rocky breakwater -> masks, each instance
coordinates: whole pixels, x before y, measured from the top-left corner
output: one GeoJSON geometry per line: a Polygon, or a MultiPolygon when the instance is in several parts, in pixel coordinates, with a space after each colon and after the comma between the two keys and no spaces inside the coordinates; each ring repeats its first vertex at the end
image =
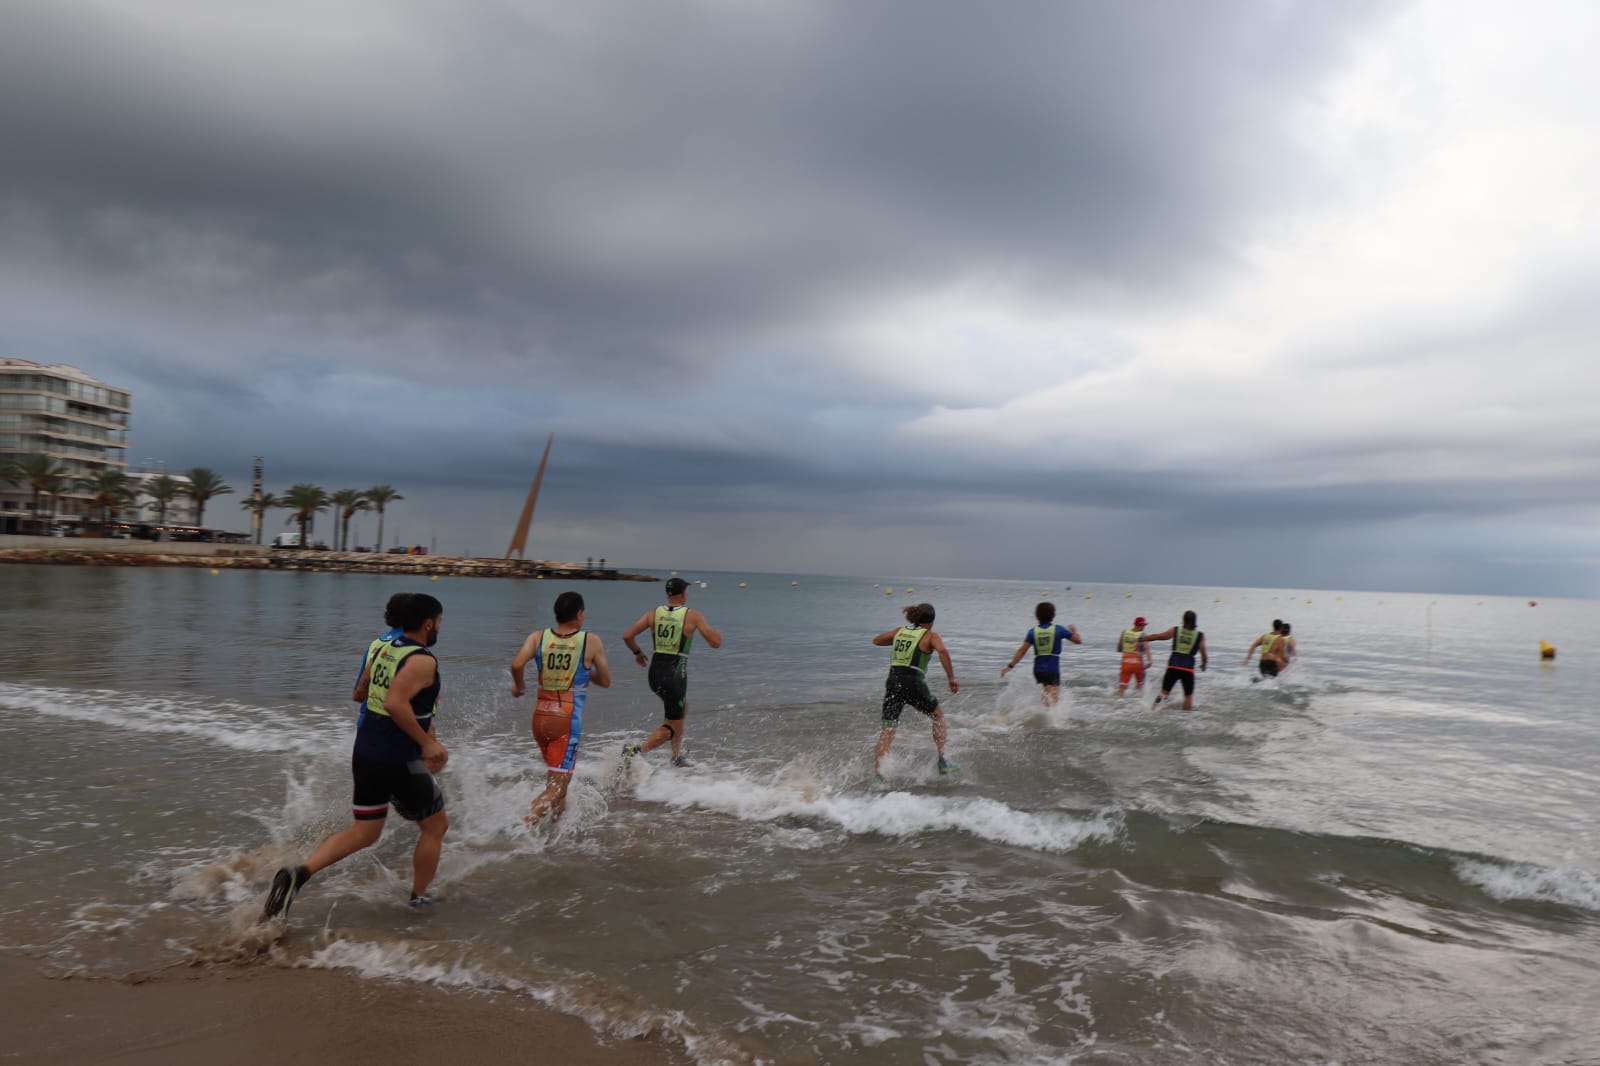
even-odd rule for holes
{"type": "Polygon", "coordinates": [[[164,554],[159,551],[123,552],[101,548],[31,547],[0,549],[0,563],[44,565],[119,566],[180,566],[201,568],[373,573],[397,576],[454,577],[490,577],[536,579],[656,581],[653,576],[547,560],[504,560],[415,555],[284,550],[247,547],[215,547],[206,554],[164,554]]]}
{"type": "Polygon", "coordinates": [[[655,581],[659,579],[650,575],[621,572],[613,569],[601,569],[561,561],[488,559],[422,555],[276,550],[268,552],[268,565],[273,569],[347,572],[404,575],[599,580],[655,581]]]}
{"type": "Polygon", "coordinates": [[[167,554],[149,551],[124,551],[62,547],[0,548],[0,564],[63,565],[132,567],[171,566],[241,569],[271,569],[270,560],[251,549],[217,549],[214,554],[167,554]]]}

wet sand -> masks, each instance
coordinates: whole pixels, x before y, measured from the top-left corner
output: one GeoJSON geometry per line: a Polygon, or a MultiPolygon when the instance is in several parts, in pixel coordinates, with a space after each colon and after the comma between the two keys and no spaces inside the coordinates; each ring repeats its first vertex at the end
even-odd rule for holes
{"type": "Polygon", "coordinates": [[[58,978],[35,960],[0,955],[0,995],[9,1021],[0,1062],[61,1064],[116,1063],[120,1066],[199,1066],[337,1062],[349,1066],[397,1066],[418,1062],[493,1064],[536,1061],[591,1066],[685,1066],[689,1060],[680,1052],[651,1039],[602,1042],[583,1021],[504,994],[461,991],[409,983],[377,981],[332,971],[293,970],[261,966],[179,968],[130,979],[58,978]]]}

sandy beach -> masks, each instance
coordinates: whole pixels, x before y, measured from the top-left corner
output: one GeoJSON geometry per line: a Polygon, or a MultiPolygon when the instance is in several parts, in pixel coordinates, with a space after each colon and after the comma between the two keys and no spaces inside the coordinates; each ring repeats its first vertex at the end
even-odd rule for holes
{"type": "Polygon", "coordinates": [[[40,961],[0,955],[0,987],[10,1021],[3,1061],[24,1063],[79,1064],[115,1062],[124,1066],[173,1066],[227,1063],[241,1066],[336,1062],[350,1066],[392,1066],[415,1062],[471,1062],[482,1065],[536,1060],[587,1066],[678,1066],[690,1060],[651,1038],[602,1043],[583,1021],[501,993],[449,990],[422,984],[376,981],[338,972],[284,969],[261,965],[171,969],[127,979],[56,978],[40,961]]]}

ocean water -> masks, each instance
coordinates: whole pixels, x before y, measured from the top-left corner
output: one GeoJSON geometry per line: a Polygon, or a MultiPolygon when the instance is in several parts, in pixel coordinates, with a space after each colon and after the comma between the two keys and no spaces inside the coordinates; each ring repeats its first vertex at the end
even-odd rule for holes
{"type": "Polygon", "coordinates": [[[405,908],[413,830],[393,815],[381,844],[317,877],[283,923],[254,922],[271,873],[347,822],[354,709],[345,697],[395,581],[368,575],[0,566],[0,737],[5,753],[0,948],[46,959],[55,970],[116,973],[252,959],[271,966],[351,967],[378,980],[424,980],[534,997],[620,1038],[652,1031],[704,1063],[1600,1063],[1600,719],[1594,714],[1600,603],[1355,592],[703,573],[689,597],[725,635],[722,650],[696,646],[690,670],[689,769],[672,769],[658,751],[623,773],[617,754],[659,722],[659,709],[617,636],[660,597],[659,585],[446,579],[409,585],[443,600],[441,738],[453,755],[442,780],[452,818],[432,911],[405,908]],[[527,731],[532,702],[511,699],[506,663],[566,587],[586,595],[589,628],[606,639],[618,681],[591,694],[571,808],[560,825],[528,831],[519,820],[545,775],[527,731]],[[869,642],[913,600],[933,601],[962,686],[952,697],[933,666],[960,774],[939,778],[925,719],[908,709],[880,788],[869,781],[887,653],[869,642]],[[1115,700],[1117,634],[1139,613],[1162,629],[1196,609],[1213,655],[1191,713],[1150,707],[1150,693],[1115,700]],[[1025,667],[999,678],[1045,597],[1086,641],[1065,651],[1063,700],[1046,710],[1025,667]],[[1283,679],[1255,683],[1239,659],[1275,616],[1293,621],[1302,659],[1283,679]],[[1541,639],[1560,648],[1554,663],[1539,660],[1541,639]]]}

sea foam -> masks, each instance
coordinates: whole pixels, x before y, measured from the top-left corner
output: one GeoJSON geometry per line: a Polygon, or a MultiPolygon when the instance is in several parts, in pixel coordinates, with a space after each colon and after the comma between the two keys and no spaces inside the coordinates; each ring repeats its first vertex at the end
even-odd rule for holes
{"type": "Polygon", "coordinates": [[[935,832],[963,832],[991,842],[1046,852],[1068,853],[1088,841],[1108,842],[1120,833],[1120,817],[1108,811],[1081,818],[1064,812],[1027,812],[989,798],[932,796],[901,791],[873,794],[762,784],[737,773],[719,776],[661,774],[643,781],[636,790],[638,799],[681,808],[695,808],[727,814],[745,821],[764,822],[790,818],[822,823],[855,835],[879,835],[905,838],[935,832]]]}
{"type": "Polygon", "coordinates": [[[139,733],[190,737],[234,750],[253,753],[316,754],[348,742],[353,732],[354,716],[320,712],[307,715],[304,708],[266,708],[213,697],[135,693],[105,689],[82,690],[0,683],[0,708],[70,721],[91,723],[139,733]],[[284,728],[282,715],[297,712],[300,716],[293,729],[284,728]]]}
{"type": "Polygon", "coordinates": [[[1456,872],[1464,881],[1482,888],[1488,895],[1502,902],[1525,900],[1553,903],[1600,912],[1600,876],[1586,870],[1550,868],[1529,864],[1503,865],[1475,860],[1463,860],[1455,865],[1456,872]]]}

